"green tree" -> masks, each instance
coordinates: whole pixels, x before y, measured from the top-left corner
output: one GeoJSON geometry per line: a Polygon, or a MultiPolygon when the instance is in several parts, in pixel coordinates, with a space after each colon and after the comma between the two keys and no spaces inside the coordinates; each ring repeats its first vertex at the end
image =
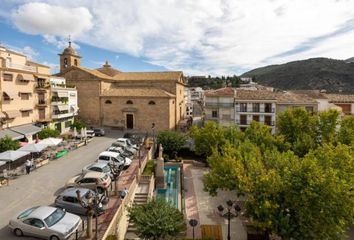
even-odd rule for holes
{"type": "Polygon", "coordinates": [[[167,154],[172,157],[174,157],[171,155],[175,152],[177,152],[184,146],[186,139],[186,137],[180,133],[179,132],[171,131],[162,131],[158,133],[157,138],[157,145],[162,144],[164,151],[167,154]]]}
{"type": "Polygon", "coordinates": [[[339,112],[336,110],[328,110],[330,111],[326,111],[319,113],[319,125],[318,132],[319,130],[320,139],[322,143],[327,143],[334,142],[336,137],[336,128],[338,124],[339,116],[339,112]]]}
{"type": "Polygon", "coordinates": [[[314,149],[318,142],[318,116],[313,116],[302,108],[296,108],[290,109],[290,108],[285,111],[278,114],[277,119],[277,126],[278,134],[284,137],[284,140],[288,142],[291,146],[291,148],[296,154],[300,156],[304,156],[310,149],[314,149]]]}
{"type": "Polygon", "coordinates": [[[256,225],[263,227],[280,236],[284,239],[341,239],[348,227],[354,224],[354,199],[351,191],[354,185],[354,178],[352,173],[354,169],[354,156],[353,148],[341,144],[337,146],[325,145],[313,150],[303,158],[299,157],[290,151],[280,152],[274,149],[262,151],[256,144],[247,139],[242,143],[234,145],[226,143],[220,151],[214,151],[208,159],[210,170],[204,177],[204,187],[210,194],[215,195],[219,189],[230,190],[246,193],[246,213],[256,225]]]}
{"type": "Polygon", "coordinates": [[[76,128],[78,132],[79,131],[82,130],[80,129],[86,127],[86,125],[82,120],[76,119],[75,119],[73,123],[74,124],[71,124],[70,128],[72,129],[76,128]]]}
{"type": "Polygon", "coordinates": [[[340,123],[340,127],[338,135],[338,141],[344,144],[351,145],[349,144],[354,144],[354,117],[352,116],[345,116],[340,123]]]}
{"type": "Polygon", "coordinates": [[[225,142],[224,133],[225,135],[224,129],[214,122],[212,121],[206,121],[203,128],[199,128],[195,126],[192,126],[191,133],[191,137],[194,139],[195,149],[196,154],[204,156],[208,156],[212,153],[212,149],[221,147],[225,142]]]}
{"type": "Polygon", "coordinates": [[[43,139],[51,137],[55,138],[59,136],[60,134],[61,133],[57,130],[48,128],[44,128],[46,129],[42,129],[38,134],[38,137],[41,139],[43,139]]]}
{"type": "Polygon", "coordinates": [[[19,142],[15,140],[12,140],[12,138],[6,135],[6,136],[0,139],[0,152],[3,152],[9,150],[16,150],[21,147],[20,146],[19,142]]]}
{"type": "Polygon", "coordinates": [[[157,200],[152,200],[147,203],[143,205],[139,205],[135,204],[132,207],[128,208],[128,213],[129,219],[133,221],[137,229],[137,233],[139,237],[143,239],[156,240],[171,239],[175,239],[178,234],[186,230],[186,226],[183,214],[177,209],[173,207],[168,203],[161,199],[157,200]]]}

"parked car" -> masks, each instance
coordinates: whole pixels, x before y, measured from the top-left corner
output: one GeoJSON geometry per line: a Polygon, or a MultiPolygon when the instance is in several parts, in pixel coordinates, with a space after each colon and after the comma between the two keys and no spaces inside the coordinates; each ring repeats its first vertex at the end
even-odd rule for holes
{"type": "Polygon", "coordinates": [[[123,135],[123,138],[126,138],[130,140],[132,144],[134,144],[138,145],[142,143],[145,137],[145,135],[141,134],[134,133],[128,132],[123,135]]]}
{"type": "Polygon", "coordinates": [[[53,240],[60,240],[69,239],[76,231],[82,223],[82,221],[80,217],[76,215],[69,213],[59,208],[48,206],[38,206],[36,207],[28,208],[10,220],[9,225],[8,225],[15,235],[19,237],[24,235],[53,240]]]}
{"type": "Polygon", "coordinates": [[[105,136],[105,132],[104,129],[100,128],[94,128],[93,130],[95,134],[95,136],[105,136]]]}
{"type": "Polygon", "coordinates": [[[87,203],[89,198],[89,194],[92,194],[93,197],[97,197],[100,201],[96,209],[95,216],[97,213],[97,216],[105,212],[104,211],[103,205],[107,204],[108,202],[108,198],[103,195],[97,193],[97,194],[92,190],[85,188],[68,188],[59,194],[55,200],[55,206],[62,208],[69,212],[81,215],[87,215],[87,209],[83,207],[80,203],[76,193],[79,189],[80,194],[80,198],[85,202],[87,203]]]}
{"type": "Polygon", "coordinates": [[[90,171],[101,172],[105,173],[106,174],[112,178],[110,179],[113,179],[113,175],[111,171],[111,169],[108,164],[109,163],[101,162],[96,162],[86,166],[82,169],[82,173],[86,173],[90,171]]]}
{"type": "Polygon", "coordinates": [[[94,130],[86,130],[86,136],[89,138],[91,138],[95,136],[95,134],[94,130]]]}
{"type": "Polygon", "coordinates": [[[120,154],[116,152],[105,151],[101,153],[100,152],[97,162],[103,162],[107,163],[109,162],[117,166],[124,165],[125,167],[129,167],[131,165],[132,161],[130,158],[120,156],[120,154]]]}
{"type": "Polygon", "coordinates": [[[122,143],[123,146],[132,148],[136,150],[137,150],[140,148],[136,145],[131,143],[131,141],[127,138],[118,138],[116,141],[116,142],[121,143],[122,143]]]}
{"type": "Polygon", "coordinates": [[[107,174],[99,172],[91,171],[89,171],[89,172],[77,175],[68,181],[65,186],[68,188],[71,187],[81,187],[88,188],[94,190],[96,189],[96,185],[99,192],[100,193],[104,192],[110,185],[111,183],[111,179],[107,174]]]}
{"type": "Polygon", "coordinates": [[[108,148],[107,151],[114,152],[116,152],[120,154],[120,156],[130,158],[132,158],[134,154],[130,153],[132,152],[123,151],[125,150],[121,147],[114,147],[112,146],[108,148]]]}
{"type": "Polygon", "coordinates": [[[130,154],[135,155],[137,151],[136,149],[132,148],[121,142],[113,142],[111,146],[115,147],[119,147],[123,148],[124,151],[129,153],[130,154]]]}

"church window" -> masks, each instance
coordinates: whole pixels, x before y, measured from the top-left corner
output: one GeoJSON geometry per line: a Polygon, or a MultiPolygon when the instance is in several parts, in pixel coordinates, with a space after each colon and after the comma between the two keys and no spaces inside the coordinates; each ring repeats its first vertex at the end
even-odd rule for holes
{"type": "Polygon", "coordinates": [[[112,101],[111,100],[107,100],[106,99],[105,104],[112,104],[112,101]]]}
{"type": "Polygon", "coordinates": [[[128,104],[133,104],[133,101],[129,100],[125,103],[128,104]]]}
{"type": "Polygon", "coordinates": [[[67,58],[64,58],[64,67],[66,68],[68,66],[68,62],[67,58]]]}
{"type": "Polygon", "coordinates": [[[149,103],[147,104],[152,105],[156,105],[155,101],[149,101],[149,103]]]}
{"type": "Polygon", "coordinates": [[[77,66],[78,66],[78,62],[77,59],[74,59],[74,65],[77,66]]]}

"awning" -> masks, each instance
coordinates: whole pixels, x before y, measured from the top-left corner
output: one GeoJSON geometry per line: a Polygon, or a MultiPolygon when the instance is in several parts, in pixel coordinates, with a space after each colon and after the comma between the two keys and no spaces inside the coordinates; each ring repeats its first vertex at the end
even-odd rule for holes
{"type": "Polygon", "coordinates": [[[6,117],[5,113],[1,112],[0,113],[0,118],[6,118],[6,117]]]}
{"type": "Polygon", "coordinates": [[[5,163],[7,162],[1,161],[0,162],[0,166],[7,164],[5,163]]]}
{"type": "Polygon", "coordinates": [[[48,147],[48,145],[42,144],[36,143],[38,144],[32,143],[31,144],[27,144],[27,145],[22,147],[19,149],[17,150],[28,152],[40,152],[44,150],[44,149],[48,147]]]}
{"type": "Polygon", "coordinates": [[[0,138],[2,138],[6,136],[8,136],[12,138],[14,140],[18,140],[24,138],[24,135],[13,131],[9,129],[3,129],[5,130],[0,130],[0,138]]]}
{"type": "Polygon", "coordinates": [[[59,98],[60,97],[66,97],[67,99],[68,96],[68,92],[57,92],[59,98]]]}
{"type": "Polygon", "coordinates": [[[0,154],[0,161],[11,162],[12,162],[24,156],[29,155],[29,152],[22,151],[16,150],[17,151],[9,150],[1,153],[0,154]]]}
{"type": "Polygon", "coordinates": [[[24,74],[19,74],[17,75],[17,79],[20,81],[33,81],[35,80],[33,75],[31,74],[26,74],[22,73],[24,74]]]}
{"type": "Polygon", "coordinates": [[[14,127],[12,127],[11,130],[22,134],[25,135],[32,135],[41,131],[42,129],[39,127],[35,126],[31,124],[27,124],[25,125],[14,127]]]}
{"type": "Polygon", "coordinates": [[[17,96],[17,93],[14,91],[8,90],[4,90],[3,93],[4,94],[9,98],[12,100],[13,99],[17,96]]]}
{"type": "Polygon", "coordinates": [[[47,138],[45,139],[40,141],[39,144],[42,144],[50,146],[55,146],[62,142],[63,140],[59,138],[47,138]]]}
{"type": "Polygon", "coordinates": [[[7,110],[9,111],[4,111],[4,112],[6,115],[8,119],[10,119],[18,117],[21,115],[19,111],[17,110],[7,110]]]}
{"type": "Polygon", "coordinates": [[[33,109],[29,108],[23,108],[19,110],[22,112],[31,111],[33,111],[33,109]]]}
{"type": "Polygon", "coordinates": [[[57,107],[59,111],[65,111],[69,110],[69,106],[67,105],[58,105],[57,107]]]}
{"type": "Polygon", "coordinates": [[[32,92],[18,92],[21,94],[28,94],[32,95],[32,92]]]}

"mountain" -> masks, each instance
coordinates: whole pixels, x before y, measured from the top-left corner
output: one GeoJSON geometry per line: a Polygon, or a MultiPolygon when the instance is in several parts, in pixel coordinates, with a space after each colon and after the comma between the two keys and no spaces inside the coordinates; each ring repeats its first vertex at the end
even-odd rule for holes
{"type": "Polygon", "coordinates": [[[324,58],[313,58],[305,60],[296,61],[278,65],[272,65],[255,69],[241,75],[241,77],[253,77],[256,82],[263,85],[285,90],[303,90],[308,89],[327,90],[327,92],[337,92],[341,91],[350,93],[354,93],[354,62],[324,58]]]}

